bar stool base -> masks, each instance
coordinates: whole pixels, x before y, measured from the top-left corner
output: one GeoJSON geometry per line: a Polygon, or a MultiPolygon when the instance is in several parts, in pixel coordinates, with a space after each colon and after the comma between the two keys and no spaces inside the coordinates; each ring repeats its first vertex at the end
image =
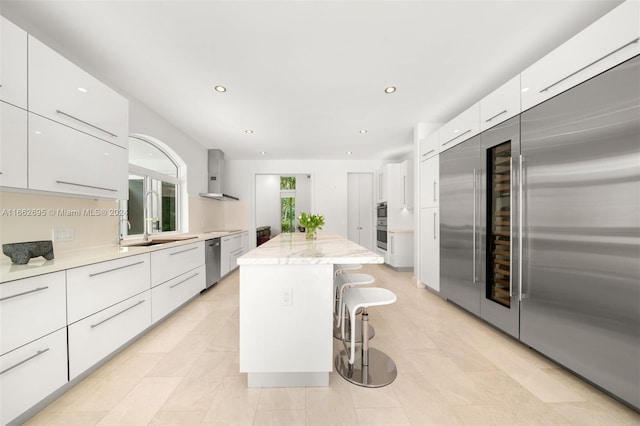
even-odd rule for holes
{"type": "Polygon", "coordinates": [[[374,348],[368,348],[369,366],[362,366],[362,351],[356,352],[355,364],[351,365],[348,363],[349,355],[345,350],[340,351],[335,358],[335,363],[336,371],[344,378],[350,382],[360,386],[373,388],[386,386],[394,381],[397,376],[397,369],[395,364],[391,358],[383,352],[374,348]]]}
{"type": "MultiPolygon", "coordinates": [[[[355,340],[357,344],[362,342],[362,327],[361,320],[357,318],[356,327],[356,336],[355,340]]],[[[334,327],[333,332],[333,336],[335,339],[342,340],[341,333],[341,327],[334,327]]],[[[369,324],[369,340],[375,336],[375,329],[369,324]]],[[[350,340],[350,327],[345,327],[346,340],[350,340]]]]}

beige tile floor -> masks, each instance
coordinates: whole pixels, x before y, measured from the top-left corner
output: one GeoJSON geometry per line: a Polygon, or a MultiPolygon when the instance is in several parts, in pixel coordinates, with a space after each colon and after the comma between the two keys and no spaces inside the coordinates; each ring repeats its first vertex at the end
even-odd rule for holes
{"type": "Polygon", "coordinates": [[[32,418],[27,424],[86,425],[188,425],[211,424],[262,425],[548,425],[640,425],[640,416],[541,356],[430,292],[415,287],[410,273],[398,273],[383,265],[367,265],[364,271],[377,277],[377,285],[389,288],[398,295],[397,303],[370,310],[370,319],[377,332],[371,345],[386,352],[395,360],[399,372],[396,381],[387,387],[368,389],[352,385],[333,372],[328,388],[250,389],[246,387],[246,375],[238,373],[238,271],[232,274],[147,334],[32,418]]]}

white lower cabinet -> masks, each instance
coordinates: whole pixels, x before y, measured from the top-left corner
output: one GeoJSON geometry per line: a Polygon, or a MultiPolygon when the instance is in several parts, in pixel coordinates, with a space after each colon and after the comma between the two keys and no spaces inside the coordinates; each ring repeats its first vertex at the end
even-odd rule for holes
{"type": "Polygon", "coordinates": [[[187,272],[157,286],[152,288],[151,292],[152,300],[152,323],[155,323],[170,313],[206,288],[206,280],[205,265],[201,266],[193,270],[187,272]]]}
{"type": "Polygon", "coordinates": [[[73,379],[119,348],[151,325],[151,290],[144,292],[68,326],[69,340],[69,378],[73,379]]]}
{"type": "Polygon", "coordinates": [[[440,287],[440,256],[439,223],[439,208],[426,208],[420,210],[420,281],[435,291],[439,291],[440,287]]]}
{"type": "Polygon", "coordinates": [[[413,268],[413,231],[409,232],[397,232],[389,231],[388,234],[387,251],[386,262],[391,266],[395,268],[413,268]]]}
{"type": "Polygon", "coordinates": [[[179,275],[205,264],[205,250],[204,241],[193,243],[157,251],[151,252],[151,285],[152,287],[172,279],[179,275]]]}
{"type": "Polygon", "coordinates": [[[150,288],[150,257],[148,253],[71,269],[67,271],[67,298],[68,322],[73,323],[79,320],[150,288]]]}
{"type": "Polygon", "coordinates": [[[248,251],[248,232],[242,232],[240,233],[234,234],[223,237],[221,241],[221,277],[223,277],[232,271],[237,267],[237,259],[248,251]]]}
{"type": "Polygon", "coordinates": [[[65,272],[57,272],[29,278],[7,282],[0,284],[0,354],[4,354],[54,331],[66,326],[66,305],[65,272]]]}
{"type": "Polygon", "coordinates": [[[34,114],[29,112],[29,125],[28,176],[30,189],[90,196],[99,198],[128,199],[128,150],[34,114]]]}
{"type": "Polygon", "coordinates": [[[67,372],[67,327],[47,335],[33,342],[0,356],[0,424],[5,425],[61,387],[68,381],[67,372]]]}

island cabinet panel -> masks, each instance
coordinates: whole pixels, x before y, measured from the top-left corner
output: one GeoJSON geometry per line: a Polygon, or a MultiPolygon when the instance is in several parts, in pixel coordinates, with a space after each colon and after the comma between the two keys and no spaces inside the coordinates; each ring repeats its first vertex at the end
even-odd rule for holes
{"type": "Polygon", "coordinates": [[[27,33],[0,15],[0,100],[24,109],[28,108],[27,107],[27,33]]]}
{"type": "Polygon", "coordinates": [[[0,387],[1,391],[0,406],[0,424],[6,425],[31,407],[36,404],[67,383],[67,328],[64,327],[33,342],[0,356],[0,387]]]}
{"type": "Polygon", "coordinates": [[[263,383],[252,383],[253,374],[258,378],[263,378],[273,374],[288,372],[281,375],[285,381],[296,374],[312,373],[324,373],[328,379],[328,374],[332,369],[332,352],[333,264],[305,265],[252,265],[242,264],[240,277],[240,371],[248,373],[248,386],[259,386],[263,383]]]}
{"type": "Polygon", "coordinates": [[[151,290],[144,292],[68,326],[69,342],[69,378],[73,379],[106,357],[143,331],[151,325],[151,290]]]}
{"type": "Polygon", "coordinates": [[[156,251],[151,253],[151,286],[154,287],[165,282],[205,264],[205,250],[204,241],[193,243],[156,251]]]}
{"type": "Polygon", "coordinates": [[[153,287],[152,292],[152,322],[155,323],[195,296],[206,287],[206,279],[205,266],[202,265],[197,268],[187,272],[157,286],[153,287]]]}
{"type": "Polygon", "coordinates": [[[0,284],[0,354],[4,354],[54,331],[66,326],[66,304],[65,275],[63,271],[9,282],[0,284]]]}
{"type": "Polygon", "coordinates": [[[33,37],[29,36],[28,46],[29,110],[37,114],[92,135],[105,141],[126,148],[128,147],[128,100],[33,37]]]}
{"type": "Polygon", "coordinates": [[[59,124],[29,112],[29,135],[28,166],[29,189],[90,196],[99,198],[128,199],[128,150],[103,141],[87,134],[59,124]]]}
{"type": "Polygon", "coordinates": [[[68,323],[73,323],[121,301],[149,289],[150,285],[150,258],[148,253],[67,270],[67,277],[68,323]]]}

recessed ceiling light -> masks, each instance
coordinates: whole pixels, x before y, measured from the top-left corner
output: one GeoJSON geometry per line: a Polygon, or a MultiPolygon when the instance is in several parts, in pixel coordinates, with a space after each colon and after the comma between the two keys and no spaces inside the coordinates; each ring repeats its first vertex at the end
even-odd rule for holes
{"type": "Polygon", "coordinates": [[[396,87],[394,86],[389,86],[384,89],[384,92],[388,94],[394,93],[396,91],[396,87]]]}
{"type": "Polygon", "coordinates": [[[455,129],[454,128],[453,133],[458,133],[459,131],[459,129],[455,129]]]}
{"type": "Polygon", "coordinates": [[[253,134],[254,132],[254,131],[250,129],[246,129],[248,130],[245,130],[245,133],[249,134],[253,134]]]}
{"type": "Polygon", "coordinates": [[[153,156],[153,154],[151,153],[146,154],[149,156],[153,156]]]}
{"type": "Polygon", "coordinates": [[[37,130],[35,130],[34,133],[39,135],[40,133],[41,135],[41,131],[37,130]]]}
{"type": "Polygon", "coordinates": [[[530,89],[527,87],[523,88],[521,90],[522,94],[523,93],[528,91],[530,89]]]}
{"type": "Polygon", "coordinates": [[[359,133],[364,134],[368,132],[367,129],[361,129],[359,132],[359,133]]]}
{"type": "Polygon", "coordinates": [[[217,92],[221,92],[222,93],[227,91],[226,87],[220,85],[216,85],[214,88],[217,92]]]}
{"type": "Polygon", "coordinates": [[[346,151],[347,155],[352,155],[352,151],[347,151],[347,153],[346,151]]]}
{"type": "Polygon", "coordinates": [[[260,155],[266,155],[266,151],[260,151],[260,155]]]}
{"type": "Polygon", "coordinates": [[[88,91],[87,89],[82,87],[78,87],[77,90],[83,93],[87,93],[88,91]]]}

